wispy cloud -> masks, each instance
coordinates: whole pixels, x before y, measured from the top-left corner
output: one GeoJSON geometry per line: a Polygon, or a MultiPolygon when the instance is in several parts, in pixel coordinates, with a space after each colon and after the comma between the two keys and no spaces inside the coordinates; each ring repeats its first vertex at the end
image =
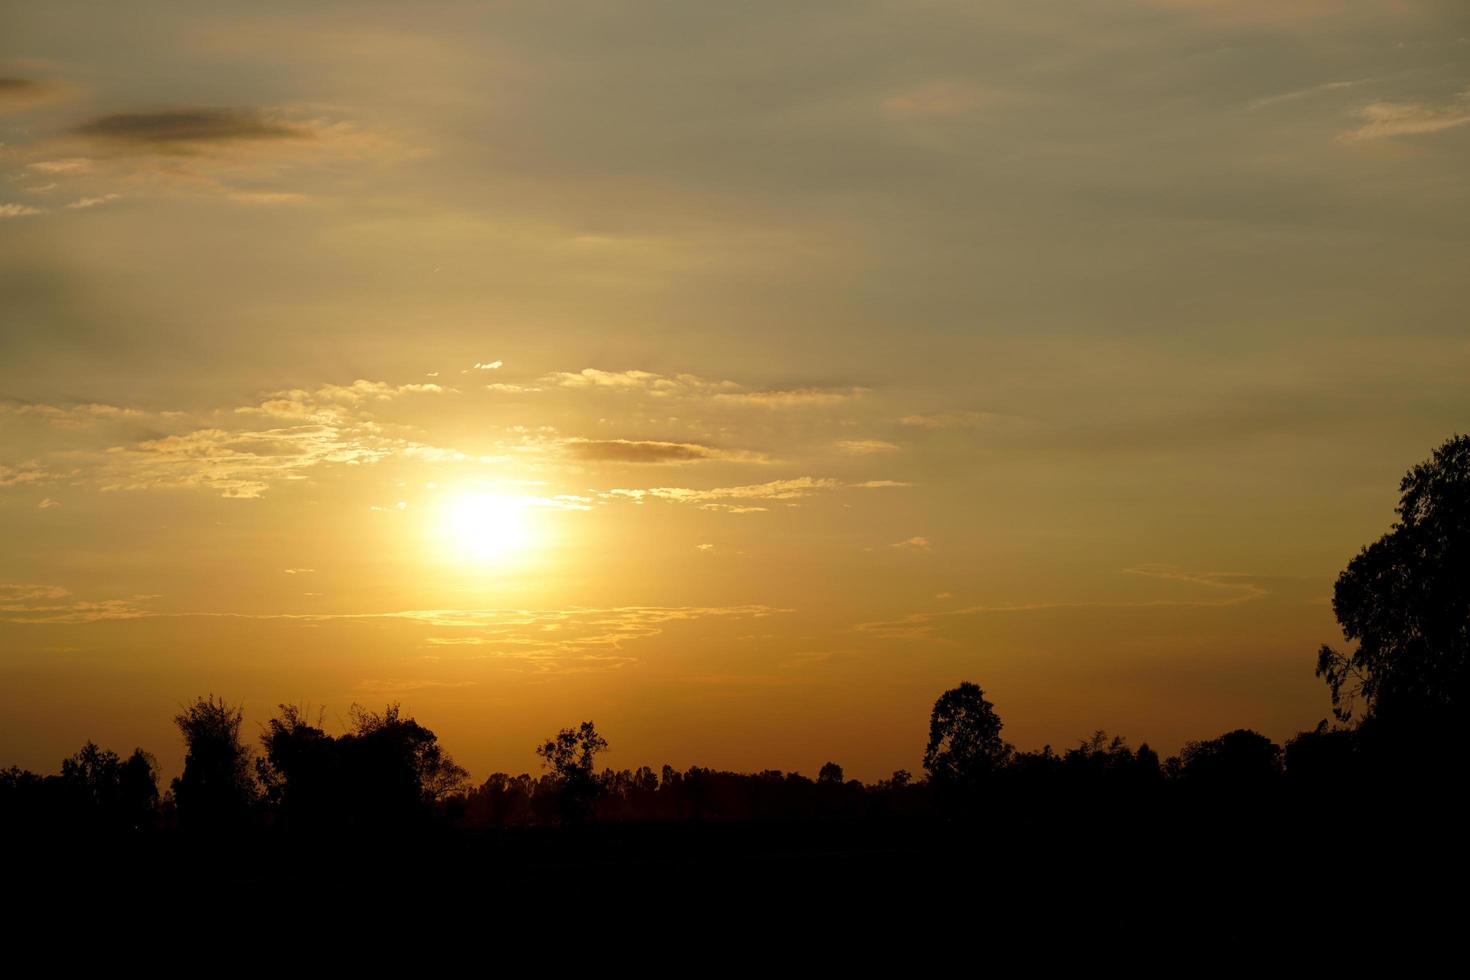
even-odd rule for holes
{"type": "Polygon", "coordinates": [[[1436,104],[1417,102],[1375,101],[1358,109],[1356,113],[1362,125],[1339,134],[1339,141],[1348,143],[1436,133],[1462,126],[1470,122],[1470,89],[1466,89],[1447,102],[1436,104]]]}
{"type": "Polygon", "coordinates": [[[64,99],[73,92],[73,86],[53,80],[12,76],[0,77],[0,114],[26,111],[64,99]]]}
{"type": "Polygon", "coordinates": [[[67,406],[11,400],[0,400],[0,415],[31,416],[43,419],[57,426],[69,428],[83,427],[97,422],[139,418],[146,414],[138,409],[100,403],[84,403],[67,406]]]}
{"type": "Polygon", "coordinates": [[[881,440],[865,439],[863,440],[841,440],[834,444],[839,452],[848,455],[872,455],[890,452],[898,451],[900,447],[893,443],[881,440]]]}
{"type": "Polygon", "coordinates": [[[855,630],[889,638],[935,638],[941,623],[960,618],[996,615],[1039,613],[1059,610],[1116,609],[1208,608],[1230,607],[1262,599],[1269,593],[1245,573],[1210,572],[1188,572],[1171,566],[1154,564],[1123,569],[1120,574],[1150,578],[1206,589],[1205,597],[1184,599],[1166,598],[1134,600],[1101,601],[1042,602],[1001,605],[976,605],[950,610],[930,610],[911,613],[897,618],[860,623],[855,630]]]}
{"type": "Polygon", "coordinates": [[[765,462],[766,458],[760,453],[726,450],[694,443],[620,439],[606,440],[570,439],[562,443],[566,453],[573,458],[581,461],[652,464],[684,463],[708,460],[718,460],[730,462],[765,462]]]}
{"type": "Polygon", "coordinates": [[[67,589],[57,586],[27,583],[0,584],[0,621],[31,624],[75,624],[140,618],[151,615],[145,603],[152,597],[138,596],[127,599],[88,601],[79,599],[67,589]]]}
{"type": "Polygon", "coordinates": [[[837,405],[863,396],[869,389],[859,387],[837,388],[809,388],[777,389],[746,392],[725,392],[715,395],[716,400],[728,404],[750,405],[770,409],[796,408],[837,405]]]}
{"type": "Polygon", "coordinates": [[[13,218],[31,216],[42,214],[44,210],[27,205],[16,203],[0,203],[0,218],[13,218]]]}
{"type": "Polygon", "coordinates": [[[91,172],[93,168],[93,161],[85,157],[71,157],[59,159],[35,161],[27,164],[27,169],[32,172],[54,176],[70,176],[83,175],[91,172]]]}
{"type": "Polygon", "coordinates": [[[980,426],[991,416],[987,413],[968,411],[947,411],[906,415],[898,421],[904,426],[927,429],[968,428],[980,426]]]}
{"type": "Polygon", "coordinates": [[[1256,99],[1247,106],[1249,110],[1254,111],[1275,105],[1299,100],[1329,92],[1347,90],[1374,81],[1370,78],[1350,80],[1333,81],[1295,90],[1271,95],[1256,99]]]}
{"type": "Polygon", "coordinates": [[[268,111],[251,108],[180,108],[149,112],[116,113],[96,117],[75,128],[79,135],[105,144],[147,148],[172,152],[188,152],[203,144],[235,142],[245,140],[296,140],[313,138],[314,133],[309,125],[287,121],[268,111]]]}
{"type": "Polygon", "coordinates": [[[261,430],[244,431],[207,428],[111,448],[102,486],[103,490],[136,490],[174,488],[206,489],[228,498],[250,499],[263,495],[275,482],[302,478],[306,469],[327,463],[352,464],[375,463],[391,454],[392,448],[349,429],[327,424],[309,424],[261,430]]]}
{"type": "Polygon", "coordinates": [[[254,206],[299,203],[308,197],[287,182],[302,168],[339,167],[370,159],[383,164],[413,153],[388,137],[345,120],[327,118],[299,108],[241,107],[174,107],[97,115],[57,136],[44,137],[10,148],[23,160],[26,173],[54,179],[82,194],[79,200],[109,199],[109,194],[125,191],[131,196],[158,194],[211,194],[254,206]]]}
{"type": "Polygon", "coordinates": [[[604,390],[642,393],[657,399],[706,398],[721,404],[755,406],[772,409],[794,408],[840,404],[867,393],[867,389],[858,387],[800,387],[751,390],[734,381],[710,379],[691,374],[666,375],[642,370],[608,371],[587,367],[579,372],[554,372],[543,377],[541,383],[559,388],[604,390]]]}
{"type": "Polygon", "coordinates": [[[0,584],[0,622],[58,626],[127,619],[226,619],[288,622],[311,626],[369,621],[409,623],[426,631],[420,639],[426,662],[492,660],[524,664],[532,670],[563,672],[622,666],[635,660],[625,647],[661,634],[673,624],[710,620],[760,620],[792,611],[767,605],[575,607],[560,609],[445,608],[353,613],[255,613],[168,611],[153,608],[150,596],[90,602],[77,599],[69,590],[54,585],[0,584]]]}
{"type": "Polygon", "coordinates": [[[44,482],[53,478],[52,474],[36,461],[28,461],[13,465],[0,464],[0,487],[7,487],[44,482]]]}
{"type": "Polygon", "coordinates": [[[899,481],[868,481],[860,483],[846,483],[836,479],[805,476],[751,485],[702,489],[671,487],[661,487],[637,489],[618,488],[600,494],[604,498],[626,498],[640,503],[646,500],[657,500],[698,505],[706,509],[740,512],[765,509],[729,503],[735,501],[791,502],[819,494],[846,488],[870,489],[907,486],[899,481]]]}
{"type": "Polygon", "coordinates": [[[737,390],[741,387],[733,382],[712,380],[689,374],[665,375],[641,370],[609,371],[593,368],[586,368],[577,372],[553,372],[541,379],[544,384],[571,389],[601,389],[644,392],[657,397],[683,397],[708,394],[728,390],[737,390]]]}
{"type": "Polygon", "coordinates": [[[951,79],[924,82],[889,96],[882,101],[881,107],[888,116],[900,118],[948,118],[968,116],[1004,100],[1004,94],[965,81],[951,79]]]}
{"type": "Polygon", "coordinates": [[[108,193],[98,196],[80,198],[65,205],[66,209],[77,210],[88,209],[96,207],[121,197],[118,193],[108,193]]]}

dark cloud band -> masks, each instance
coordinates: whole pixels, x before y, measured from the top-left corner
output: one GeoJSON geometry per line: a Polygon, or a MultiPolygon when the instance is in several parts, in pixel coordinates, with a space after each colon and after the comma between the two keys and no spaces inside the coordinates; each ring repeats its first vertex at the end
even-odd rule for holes
{"type": "Polygon", "coordinates": [[[78,127],[78,134],[100,141],[117,144],[169,147],[250,140],[279,140],[307,138],[310,130],[281,122],[256,110],[213,108],[192,108],[139,113],[123,113],[100,116],[78,127]]]}

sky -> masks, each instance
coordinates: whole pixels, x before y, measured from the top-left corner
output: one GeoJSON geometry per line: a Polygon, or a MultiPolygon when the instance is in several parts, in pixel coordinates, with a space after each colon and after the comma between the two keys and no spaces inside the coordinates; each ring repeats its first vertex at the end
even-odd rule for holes
{"type": "Polygon", "coordinates": [[[353,704],[403,703],[474,776],[536,770],[535,744],[589,718],[612,743],[607,764],[815,771],[830,759],[864,780],[919,766],[934,698],[965,679],[982,685],[1018,748],[1065,747],[1101,728],[1163,750],[1246,726],[1281,740],[1330,714],[1314,651],[1341,638],[1330,609],[1332,582],[1358,549],[1389,529],[1402,473],[1470,421],[1470,8],[1460,0],[1048,0],[1029,2],[10,3],[0,11],[0,762],[49,772],[89,737],[122,753],[141,744],[177,773],[183,753],[170,719],[188,699],[213,692],[243,706],[251,739],[280,702],[321,707],[337,729],[353,704]]]}

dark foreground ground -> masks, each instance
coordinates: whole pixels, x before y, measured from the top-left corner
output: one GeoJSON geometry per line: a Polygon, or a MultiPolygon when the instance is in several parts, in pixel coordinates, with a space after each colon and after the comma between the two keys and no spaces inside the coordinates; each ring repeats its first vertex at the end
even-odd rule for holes
{"type": "Polygon", "coordinates": [[[847,950],[904,950],[918,943],[962,950],[990,943],[1030,946],[1039,957],[1141,943],[1228,956],[1274,947],[1321,952],[1321,966],[1349,967],[1370,950],[1391,949],[1401,969],[1441,948],[1462,948],[1467,929],[1466,829],[1455,812],[1405,812],[1381,805],[1369,811],[1292,812],[1222,807],[1153,813],[1079,812],[969,820],[621,823],[581,827],[303,836],[262,830],[222,839],[172,832],[113,839],[36,838],[10,842],[4,888],[13,928],[146,914],[154,929],[266,928],[319,940],[350,928],[354,944],[437,931],[448,937],[559,937],[569,951],[599,935],[644,935],[660,944],[837,943],[847,950]]]}

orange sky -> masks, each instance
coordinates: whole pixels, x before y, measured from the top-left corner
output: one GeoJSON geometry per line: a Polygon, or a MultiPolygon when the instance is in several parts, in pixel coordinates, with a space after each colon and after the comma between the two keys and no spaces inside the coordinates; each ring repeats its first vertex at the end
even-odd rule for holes
{"type": "Polygon", "coordinates": [[[409,4],[8,5],[0,14],[0,763],[50,771],[88,737],[123,752],[140,743],[175,772],[182,755],[169,719],[186,698],[212,692],[243,703],[253,723],[284,701],[347,709],[399,700],[475,775],[534,769],[537,740],[590,717],[612,742],[608,763],[815,770],[830,758],[866,780],[918,765],[933,698],[962,679],[983,685],[1018,747],[1065,746],[1101,727],[1164,750],[1243,725],[1282,739],[1328,714],[1325,687],[1311,675],[1317,644],[1340,641],[1328,604],[1333,579],[1359,547],[1388,529],[1399,476],[1468,419],[1470,11],[1448,1],[1275,3],[1082,1],[1053,4],[409,4]]]}

